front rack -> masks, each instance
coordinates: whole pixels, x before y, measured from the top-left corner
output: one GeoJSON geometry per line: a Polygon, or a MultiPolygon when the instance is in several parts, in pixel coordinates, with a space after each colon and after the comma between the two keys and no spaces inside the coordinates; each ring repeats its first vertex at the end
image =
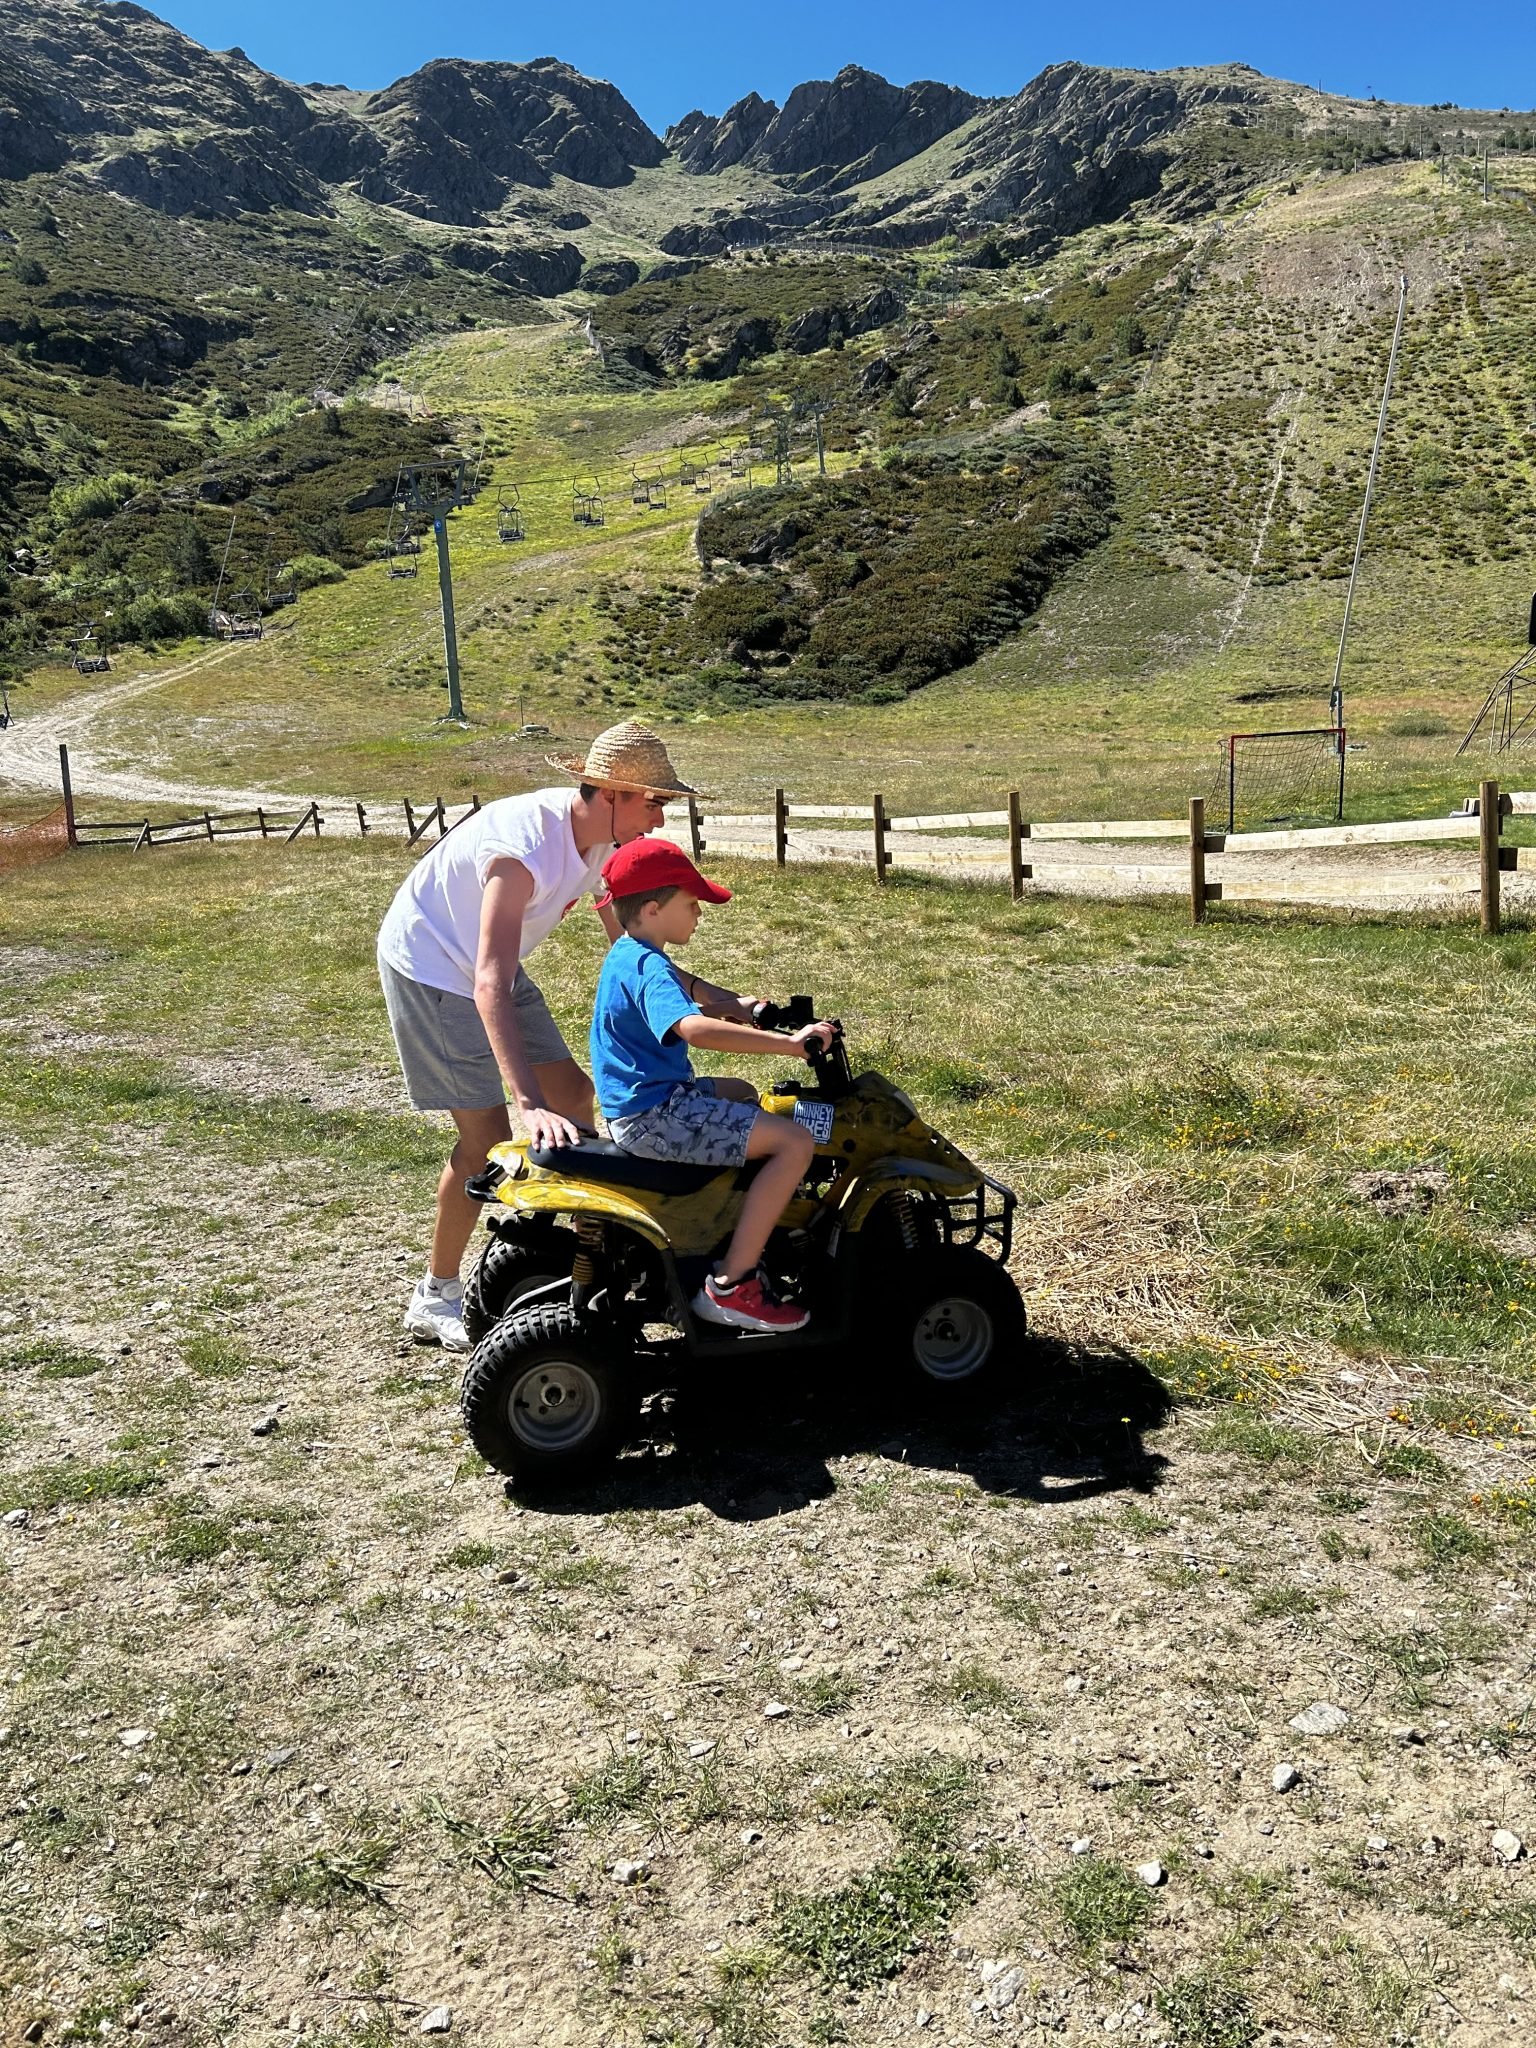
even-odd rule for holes
{"type": "Polygon", "coordinates": [[[1011,1189],[983,1175],[983,1186],[972,1196],[944,1197],[942,1205],[946,1246],[956,1248],[986,1247],[995,1249],[996,1256],[1005,1264],[1011,1255],[1014,1213],[1018,1199],[1011,1189]]]}

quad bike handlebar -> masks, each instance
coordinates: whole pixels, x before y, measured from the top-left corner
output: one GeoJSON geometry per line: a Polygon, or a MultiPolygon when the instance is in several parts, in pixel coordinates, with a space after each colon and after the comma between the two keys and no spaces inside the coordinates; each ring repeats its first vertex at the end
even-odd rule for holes
{"type": "MultiPolygon", "coordinates": [[[[852,1080],[841,1020],[829,1019],[834,1035],[825,1049],[813,1043],[806,1048],[817,1091],[834,1098],[839,1097],[851,1091],[852,1080]]],[[[765,1002],[758,1005],[753,1019],[758,1028],[769,1031],[792,1033],[818,1021],[814,998],[807,994],[796,994],[783,1004],[765,1002]]]]}

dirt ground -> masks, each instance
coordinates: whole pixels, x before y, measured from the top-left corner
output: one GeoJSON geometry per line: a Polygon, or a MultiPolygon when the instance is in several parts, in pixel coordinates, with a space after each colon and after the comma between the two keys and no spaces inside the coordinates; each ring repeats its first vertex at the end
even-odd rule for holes
{"type": "MultiPolygon", "coordinates": [[[[1209,1319],[1209,1255],[1172,1182],[1144,1173],[1029,1213],[1016,1262],[1042,1342],[997,1413],[946,1424],[898,1399],[847,1399],[845,1360],[804,1381],[680,1388],[656,1405],[652,1433],[590,1497],[521,1506],[465,1451],[451,1360],[401,1339],[394,1320],[414,1269],[420,1190],[352,1192],[333,1160],[282,1157],[198,1184],[185,1154],[109,1123],[74,1147],[12,1143],[0,1195],[9,1289],[0,1320],[9,1437],[4,1451],[3,2037],[94,2038],[123,2029],[191,2043],[403,2040],[445,2006],[453,2037],[495,2045],[1141,2039],[1196,2043],[1501,2042],[1523,2033],[1535,1990],[1529,1862],[1497,1830],[1531,1839],[1529,1574],[1484,1552],[1436,1560],[1421,1480],[1384,1472],[1377,1421],[1403,1390],[1337,1362],[1266,1416],[1175,1406],[1144,1358],[1209,1319]],[[1339,1709],[1335,1733],[1299,1733],[1292,1719],[1320,1701],[1339,1709]]],[[[283,1091],[320,1109],[356,1102],[299,1065],[283,1091]]],[[[261,1102],[272,1079],[236,1062],[217,1079],[261,1102]]],[[[1463,1479],[1502,1461],[1466,1444],[1463,1479]]]]}

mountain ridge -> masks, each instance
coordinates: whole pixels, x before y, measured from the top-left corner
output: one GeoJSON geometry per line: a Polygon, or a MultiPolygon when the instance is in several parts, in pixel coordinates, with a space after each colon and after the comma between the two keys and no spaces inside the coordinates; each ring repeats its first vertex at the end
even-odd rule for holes
{"type": "MultiPolygon", "coordinates": [[[[326,216],[356,198],[435,228],[506,230],[532,241],[590,205],[558,203],[570,187],[601,202],[648,176],[659,178],[648,235],[625,234],[658,253],[693,257],[815,234],[897,248],[1006,231],[1023,253],[1141,202],[1172,205],[1196,207],[1291,162],[1303,168],[1332,135],[1340,148],[1429,147],[1473,121],[1481,134],[1496,117],[1341,100],[1237,64],[1145,72],[1067,62],[1051,66],[1011,95],[988,98],[930,79],[899,86],[857,65],[797,85],[781,105],[750,92],[716,116],[695,108],[658,137],[614,84],[589,78],[553,56],[517,62],[438,57],[376,92],[291,83],[255,65],[240,48],[212,52],[131,0],[30,0],[26,14],[0,30],[0,180],[71,170],[130,200],[175,217],[224,218],[280,212],[326,216]],[[1210,151],[1212,135],[1228,143],[1229,171],[1190,194],[1180,161],[1210,151]]],[[[582,248],[583,257],[641,251],[582,248]]]]}

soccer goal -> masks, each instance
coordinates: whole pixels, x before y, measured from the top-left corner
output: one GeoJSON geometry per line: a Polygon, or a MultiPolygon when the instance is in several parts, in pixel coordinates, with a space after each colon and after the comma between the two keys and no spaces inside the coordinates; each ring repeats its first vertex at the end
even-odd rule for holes
{"type": "Polygon", "coordinates": [[[1227,739],[1224,785],[1217,798],[1225,797],[1228,832],[1274,825],[1303,825],[1342,821],[1347,734],[1341,725],[1323,728],[1232,734],[1227,739]]]}

